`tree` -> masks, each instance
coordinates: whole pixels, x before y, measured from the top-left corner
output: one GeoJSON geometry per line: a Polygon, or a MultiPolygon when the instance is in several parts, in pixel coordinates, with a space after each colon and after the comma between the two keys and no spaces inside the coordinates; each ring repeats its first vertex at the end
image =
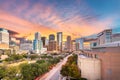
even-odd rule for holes
{"type": "Polygon", "coordinates": [[[49,65],[47,63],[43,63],[39,64],[37,63],[34,63],[30,64],[23,64],[19,67],[21,67],[21,71],[22,79],[25,80],[32,80],[41,75],[48,71],[48,69],[49,65]]]}
{"type": "Polygon", "coordinates": [[[10,66],[12,67],[7,67],[6,72],[6,76],[3,78],[6,80],[6,79],[9,80],[17,80],[18,78],[17,73],[18,75],[19,69],[15,66],[10,66]]]}
{"type": "Polygon", "coordinates": [[[0,80],[5,77],[6,74],[5,67],[1,66],[0,67],[0,80]]]}
{"type": "Polygon", "coordinates": [[[79,69],[77,65],[77,56],[75,55],[71,56],[68,58],[68,59],[66,64],[62,66],[62,68],[60,72],[62,75],[62,76],[67,77],[68,80],[70,77],[73,78],[77,78],[77,79],[81,78],[81,74],[79,69]]]}
{"type": "Polygon", "coordinates": [[[79,69],[77,65],[73,64],[72,63],[69,67],[69,71],[68,75],[74,78],[81,78],[81,74],[79,69]]]}
{"type": "Polygon", "coordinates": [[[30,60],[32,60],[40,57],[38,56],[40,55],[33,54],[28,56],[32,59],[30,60]]]}
{"type": "Polygon", "coordinates": [[[21,68],[20,73],[21,71],[22,79],[25,80],[30,80],[34,79],[34,78],[32,74],[33,72],[31,70],[31,65],[29,64],[21,64],[20,66],[21,68]]]}
{"type": "Polygon", "coordinates": [[[45,63],[45,60],[37,60],[36,63],[41,64],[41,63],[45,63]]]}
{"type": "Polygon", "coordinates": [[[62,76],[66,77],[67,75],[67,79],[69,75],[68,74],[69,70],[69,66],[70,65],[66,64],[64,65],[63,65],[61,70],[60,73],[61,75],[62,73],[62,76]]]}

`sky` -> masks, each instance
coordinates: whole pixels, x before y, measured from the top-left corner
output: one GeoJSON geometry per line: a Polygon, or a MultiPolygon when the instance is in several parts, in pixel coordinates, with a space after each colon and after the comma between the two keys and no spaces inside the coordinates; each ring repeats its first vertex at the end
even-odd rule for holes
{"type": "Polygon", "coordinates": [[[63,32],[64,37],[65,37],[71,34],[72,38],[76,38],[90,35],[95,34],[105,29],[114,28],[112,29],[117,28],[117,32],[119,31],[118,29],[120,29],[120,0],[0,0],[0,27],[8,29],[18,33],[20,33],[15,35],[17,37],[23,37],[27,36],[28,39],[33,39],[34,37],[34,33],[36,32],[40,32],[42,36],[46,36],[46,37],[50,34],[56,34],[56,32],[63,32]]]}

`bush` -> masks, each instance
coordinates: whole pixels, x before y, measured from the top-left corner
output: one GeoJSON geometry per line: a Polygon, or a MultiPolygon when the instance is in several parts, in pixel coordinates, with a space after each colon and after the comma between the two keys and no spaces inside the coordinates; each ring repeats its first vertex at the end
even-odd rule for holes
{"type": "Polygon", "coordinates": [[[6,62],[10,62],[15,60],[11,57],[9,57],[5,59],[6,62]]]}
{"type": "Polygon", "coordinates": [[[40,57],[45,59],[46,58],[50,59],[54,57],[51,56],[43,55],[40,57]]]}
{"type": "Polygon", "coordinates": [[[33,55],[29,55],[29,58],[31,58],[31,60],[38,58],[39,58],[39,56],[35,54],[31,54],[33,55]]]}
{"type": "Polygon", "coordinates": [[[37,60],[36,63],[41,64],[41,63],[45,63],[45,60],[37,60]]]}
{"type": "Polygon", "coordinates": [[[23,59],[23,56],[18,54],[12,54],[7,58],[4,60],[8,62],[14,61],[18,61],[17,60],[23,59]]]}

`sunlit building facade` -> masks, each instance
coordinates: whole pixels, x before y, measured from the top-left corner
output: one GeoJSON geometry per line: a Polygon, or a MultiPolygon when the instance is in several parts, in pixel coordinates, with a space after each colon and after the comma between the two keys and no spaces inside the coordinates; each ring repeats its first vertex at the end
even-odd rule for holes
{"type": "Polygon", "coordinates": [[[62,51],[62,46],[63,36],[62,32],[58,32],[57,35],[57,43],[58,51],[62,51]]]}
{"type": "Polygon", "coordinates": [[[67,51],[72,51],[72,43],[71,36],[67,36],[67,51]]]}
{"type": "Polygon", "coordinates": [[[40,53],[41,49],[43,46],[42,39],[41,41],[41,36],[39,32],[36,32],[35,34],[35,38],[33,42],[33,49],[36,53],[40,53]]]}
{"type": "Polygon", "coordinates": [[[9,34],[8,30],[1,28],[0,29],[0,43],[4,43],[9,45],[9,34]]]}
{"type": "Polygon", "coordinates": [[[57,49],[57,42],[55,41],[51,41],[49,42],[48,51],[56,51],[57,49]]]}
{"type": "Polygon", "coordinates": [[[25,39],[21,41],[20,42],[20,50],[31,51],[32,51],[32,49],[33,45],[31,40],[27,40],[25,39]]]}

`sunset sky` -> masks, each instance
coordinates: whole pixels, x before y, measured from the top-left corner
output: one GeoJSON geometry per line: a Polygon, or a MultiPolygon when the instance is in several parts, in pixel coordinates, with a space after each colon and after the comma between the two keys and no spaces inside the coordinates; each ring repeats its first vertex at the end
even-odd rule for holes
{"type": "Polygon", "coordinates": [[[64,36],[70,35],[74,38],[80,37],[82,36],[86,36],[97,33],[105,29],[110,28],[119,28],[120,26],[120,0],[0,0],[0,27],[8,29],[20,33],[15,36],[18,37],[28,36],[28,38],[33,39],[33,34],[36,32],[40,32],[42,36],[47,36],[50,34],[54,34],[57,32],[63,32],[64,34],[64,36]]]}

